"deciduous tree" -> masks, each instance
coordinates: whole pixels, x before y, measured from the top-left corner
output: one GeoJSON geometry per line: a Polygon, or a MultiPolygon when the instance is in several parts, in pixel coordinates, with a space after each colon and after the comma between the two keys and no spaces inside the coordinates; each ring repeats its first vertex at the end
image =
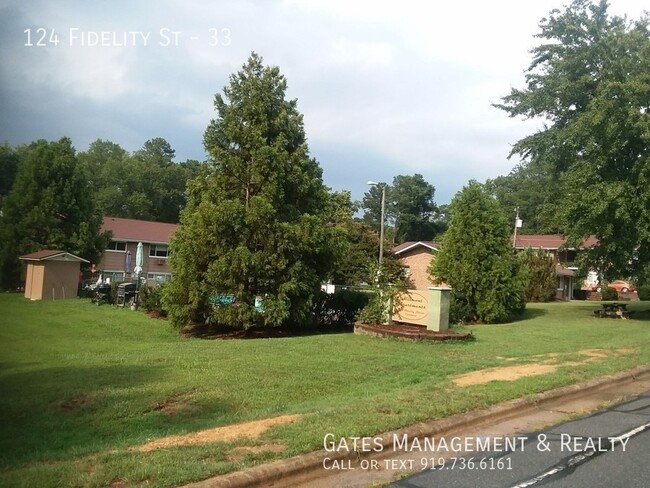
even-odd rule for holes
{"type": "Polygon", "coordinates": [[[513,117],[540,118],[546,123],[543,129],[517,142],[512,152],[521,156],[525,164],[549,167],[557,188],[557,215],[560,228],[569,238],[569,244],[576,245],[593,233],[601,244],[590,250],[590,261],[607,277],[634,275],[649,265],[650,259],[650,35],[647,16],[637,21],[609,15],[607,1],[575,0],[562,11],[555,10],[541,22],[540,45],[533,50],[533,59],[527,71],[525,88],[512,90],[499,106],[513,117]]]}
{"type": "Polygon", "coordinates": [[[87,151],[79,154],[79,160],[88,175],[96,205],[104,215],[176,223],[178,222],[179,213],[186,203],[185,190],[188,179],[195,177],[198,173],[199,164],[196,160],[176,164],[173,160],[175,152],[169,143],[163,138],[155,138],[145,142],[142,148],[132,155],[113,142],[100,140],[93,142],[87,151]]]}
{"type": "MultiPolygon", "coordinates": [[[[430,240],[443,231],[445,227],[434,201],[435,187],[426,181],[420,173],[412,175],[399,175],[394,177],[392,185],[386,185],[386,200],[385,215],[387,227],[393,228],[386,233],[393,236],[393,243],[399,243],[409,241],[430,240]]],[[[364,195],[362,206],[365,210],[364,221],[377,231],[380,229],[382,189],[378,186],[372,186],[364,195]]]]}
{"type": "Polygon", "coordinates": [[[13,185],[18,168],[19,157],[14,148],[13,148],[7,143],[0,145],[0,211],[2,208],[2,202],[8,195],[13,185]]]}
{"type": "Polygon", "coordinates": [[[556,179],[552,168],[537,162],[518,165],[507,175],[487,180],[484,186],[489,193],[498,201],[506,215],[514,223],[516,208],[523,222],[523,226],[518,232],[525,234],[544,234],[561,232],[557,222],[559,195],[556,179]]]}
{"type": "Polygon", "coordinates": [[[379,243],[378,236],[369,225],[362,221],[353,219],[358,208],[351,199],[349,191],[330,193],[326,212],[326,220],[331,227],[330,243],[333,254],[333,259],[327,276],[333,283],[341,285],[357,285],[364,282],[369,283],[373,281],[372,271],[376,269],[378,255],[379,243]]]}

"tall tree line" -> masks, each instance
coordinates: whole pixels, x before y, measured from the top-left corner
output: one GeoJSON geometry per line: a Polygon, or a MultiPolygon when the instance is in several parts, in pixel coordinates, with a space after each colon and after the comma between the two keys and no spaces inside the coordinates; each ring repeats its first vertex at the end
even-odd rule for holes
{"type": "Polygon", "coordinates": [[[166,140],[157,138],[147,141],[141,149],[130,154],[115,143],[99,140],[92,143],[86,152],[77,153],[68,137],[55,141],[38,140],[15,148],[7,144],[0,146],[0,289],[14,289],[24,281],[18,256],[46,248],[66,250],[94,262],[106,246],[107,236],[99,236],[102,217],[107,215],[177,223],[180,210],[185,206],[185,187],[188,179],[198,174],[200,163],[193,161],[177,164],[173,162],[174,151],[166,140]]]}
{"type": "Polygon", "coordinates": [[[79,163],[88,176],[88,184],[96,205],[104,214],[112,216],[174,223],[178,222],[180,210],[186,205],[186,181],[198,175],[200,163],[192,159],[181,163],[174,162],[175,151],[164,138],[155,138],[145,142],[142,148],[130,154],[118,145],[110,141],[98,140],[92,143],[87,151],[79,154],[79,163]]]}

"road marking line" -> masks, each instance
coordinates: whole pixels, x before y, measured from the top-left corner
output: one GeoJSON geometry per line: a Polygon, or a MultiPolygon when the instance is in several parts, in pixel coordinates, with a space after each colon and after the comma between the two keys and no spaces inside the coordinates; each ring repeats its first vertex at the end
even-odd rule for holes
{"type": "MultiPolygon", "coordinates": [[[[572,457],[565,463],[561,464],[550,470],[534,477],[530,479],[511,486],[510,488],[525,488],[536,484],[564,470],[582,463],[588,460],[589,458],[598,453],[597,451],[592,449],[584,452],[572,457]]],[[[650,421],[616,437],[611,438],[612,443],[617,441],[620,442],[625,439],[628,439],[650,428],[650,421]]]]}

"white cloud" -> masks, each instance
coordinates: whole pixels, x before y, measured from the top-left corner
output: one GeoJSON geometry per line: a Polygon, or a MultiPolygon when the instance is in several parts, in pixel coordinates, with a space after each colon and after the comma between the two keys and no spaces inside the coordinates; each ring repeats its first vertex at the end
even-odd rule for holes
{"type": "MultiPolygon", "coordinates": [[[[515,0],[437,2],[378,0],[191,1],[85,2],[37,0],[3,7],[0,53],[4,62],[0,97],[14,97],[12,108],[26,120],[0,118],[0,140],[26,142],[47,131],[44,125],[53,119],[60,120],[57,129],[77,140],[112,139],[121,144],[139,144],[162,133],[171,134],[183,151],[176,151],[180,159],[203,153],[200,141],[208,121],[214,116],[212,100],[254,49],[270,64],[277,64],[288,79],[288,97],[298,97],[310,145],[325,154],[322,164],[327,181],[328,171],[345,172],[350,164],[360,165],[357,171],[377,171],[386,181],[398,174],[418,172],[436,179],[436,187],[459,188],[470,178],[484,179],[508,172],[516,162],[506,160],[512,144],[538,126],[510,118],[492,106],[514,86],[521,87],[540,19],[552,9],[568,2],[557,0],[526,2],[515,0]],[[151,31],[154,37],[162,27],[182,32],[185,40],[179,47],[99,48],[79,47],[32,49],[23,46],[22,30],[41,26],[68,33],[71,26],[96,31],[151,31]],[[231,45],[210,46],[207,37],[209,29],[229,29],[231,45]],[[59,101],[38,107],[29,95],[37,90],[59,101]],[[100,112],[102,116],[80,121],[76,118],[100,112]]],[[[639,17],[645,4],[637,0],[612,0],[611,12],[639,17]]],[[[352,189],[358,198],[365,181],[352,189]]]]}
{"type": "Polygon", "coordinates": [[[389,43],[383,42],[367,42],[349,39],[337,39],[332,43],[328,56],[328,64],[358,71],[364,71],[389,67],[393,62],[395,55],[395,50],[389,43]]]}

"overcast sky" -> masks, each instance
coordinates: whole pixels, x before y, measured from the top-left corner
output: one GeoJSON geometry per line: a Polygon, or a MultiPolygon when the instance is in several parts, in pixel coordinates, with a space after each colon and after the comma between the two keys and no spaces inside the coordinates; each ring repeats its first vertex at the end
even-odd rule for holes
{"type": "MultiPolygon", "coordinates": [[[[298,109],[303,115],[311,153],[322,165],[325,183],[336,190],[351,189],[354,199],[362,198],[368,180],[391,182],[395,175],[420,173],[437,188],[436,201],[445,204],[471,179],[483,180],[509,172],[518,160],[507,160],[511,145],[540,124],[511,118],[492,106],[513,87],[522,87],[540,19],[568,2],[562,0],[424,1],[285,0],[271,1],[200,0],[170,1],[0,1],[0,141],[16,145],[42,138],[53,140],[68,135],[79,152],[98,138],[112,141],[132,152],[153,137],[165,137],[176,151],[177,161],[207,158],[202,143],[203,133],[213,115],[213,99],[254,50],[269,64],[278,65],[288,81],[288,97],[298,99],[298,109]]],[[[638,0],[611,0],[611,13],[639,19],[646,3],[638,0]]]]}

